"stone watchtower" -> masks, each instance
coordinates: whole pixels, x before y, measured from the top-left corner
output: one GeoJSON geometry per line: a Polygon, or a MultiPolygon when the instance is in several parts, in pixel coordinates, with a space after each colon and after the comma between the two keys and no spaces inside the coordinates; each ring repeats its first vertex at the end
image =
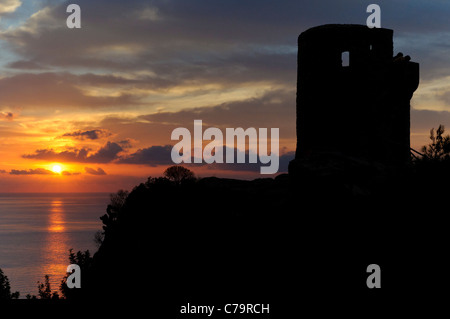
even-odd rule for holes
{"type": "Polygon", "coordinates": [[[309,29],[301,34],[298,39],[297,117],[297,141],[296,160],[309,158],[313,156],[326,156],[331,154],[395,165],[405,164],[410,158],[410,100],[419,83],[419,63],[409,62],[409,57],[393,56],[393,30],[378,28],[371,29],[362,25],[324,25],[309,29]]]}

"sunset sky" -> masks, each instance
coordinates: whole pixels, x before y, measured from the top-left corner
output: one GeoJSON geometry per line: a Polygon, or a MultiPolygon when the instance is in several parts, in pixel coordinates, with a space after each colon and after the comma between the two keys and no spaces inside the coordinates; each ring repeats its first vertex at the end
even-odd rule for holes
{"type": "MultiPolygon", "coordinates": [[[[417,149],[426,144],[430,128],[443,124],[450,128],[450,1],[428,1],[345,1],[188,0],[137,1],[97,0],[57,1],[45,0],[0,0],[0,192],[110,192],[121,188],[128,189],[152,176],[159,176],[171,163],[171,132],[179,126],[193,130],[193,120],[201,119],[205,128],[209,127],[280,128],[280,172],[285,171],[295,149],[295,105],[297,38],[300,33],[313,26],[330,23],[350,23],[365,24],[367,16],[366,9],[371,2],[381,6],[381,27],[394,29],[394,51],[411,55],[413,62],[420,62],[420,85],[412,100],[411,122],[412,146],[417,149]],[[71,2],[81,6],[81,29],[68,29],[66,8],[71,2]]],[[[200,176],[247,178],[263,177],[254,166],[224,164],[191,168],[200,176]]]]}

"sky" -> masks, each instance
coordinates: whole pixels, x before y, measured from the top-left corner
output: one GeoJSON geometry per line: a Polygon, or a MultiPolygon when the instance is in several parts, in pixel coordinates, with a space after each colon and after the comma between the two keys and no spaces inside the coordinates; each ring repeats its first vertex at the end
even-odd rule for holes
{"type": "MultiPolygon", "coordinates": [[[[151,176],[159,176],[172,163],[169,151],[176,142],[171,140],[171,133],[175,128],[184,127],[193,131],[193,120],[203,120],[203,127],[232,128],[279,128],[280,173],[286,172],[288,163],[295,153],[295,114],[297,39],[300,33],[314,26],[331,23],[365,24],[368,16],[366,9],[372,2],[381,6],[381,27],[394,30],[394,53],[403,52],[420,64],[420,84],[411,102],[411,146],[416,149],[428,143],[429,130],[441,124],[450,127],[450,25],[450,2],[442,0],[340,1],[194,0],[128,1],[106,0],[0,0],[0,192],[113,192],[119,189],[129,189],[151,176]],[[81,29],[68,29],[66,8],[72,2],[81,7],[81,29]]],[[[189,167],[200,177],[212,176],[248,179],[262,177],[258,165],[207,164],[189,167]]]]}

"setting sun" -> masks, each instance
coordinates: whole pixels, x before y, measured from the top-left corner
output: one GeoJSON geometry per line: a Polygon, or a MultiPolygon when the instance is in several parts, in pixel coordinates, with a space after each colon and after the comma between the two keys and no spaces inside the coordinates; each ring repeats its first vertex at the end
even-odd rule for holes
{"type": "Polygon", "coordinates": [[[52,170],[54,173],[61,174],[62,169],[60,165],[54,165],[52,168],[52,170]]]}

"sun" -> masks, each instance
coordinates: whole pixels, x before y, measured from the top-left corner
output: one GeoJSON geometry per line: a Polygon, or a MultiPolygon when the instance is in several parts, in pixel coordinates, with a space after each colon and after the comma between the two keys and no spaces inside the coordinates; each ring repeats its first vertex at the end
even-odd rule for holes
{"type": "Polygon", "coordinates": [[[60,165],[54,165],[52,168],[52,170],[54,173],[61,174],[62,169],[60,165]]]}

